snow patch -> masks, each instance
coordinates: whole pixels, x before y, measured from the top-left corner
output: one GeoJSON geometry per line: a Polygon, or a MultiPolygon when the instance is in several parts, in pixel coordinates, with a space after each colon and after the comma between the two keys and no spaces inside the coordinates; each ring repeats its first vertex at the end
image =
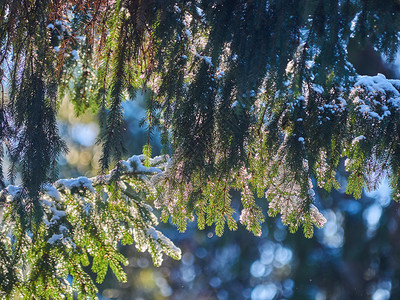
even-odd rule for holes
{"type": "Polygon", "coordinates": [[[63,238],[63,234],[52,234],[54,235],[50,238],[49,238],[47,242],[50,244],[53,244],[59,240],[63,238]]]}
{"type": "Polygon", "coordinates": [[[79,60],[79,56],[77,50],[72,50],[71,53],[73,59],[75,60],[79,60]]]}
{"type": "Polygon", "coordinates": [[[197,13],[200,17],[204,17],[204,13],[202,9],[198,7],[196,7],[196,11],[197,13]]]}
{"type": "Polygon", "coordinates": [[[126,161],[122,161],[122,162],[125,166],[129,165],[131,169],[128,170],[132,170],[130,172],[142,173],[147,174],[151,174],[160,173],[162,172],[161,169],[154,167],[147,167],[142,164],[142,159],[140,159],[145,157],[143,156],[134,155],[126,161]]]}
{"type": "Polygon", "coordinates": [[[213,66],[211,59],[211,57],[205,56],[203,56],[204,61],[211,66],[213,66]]]}
{"type": "Polygon", "coordinates": [[[7,194],[7,200],[9,201],[13,201],[15,197],[16,198],[19,197],[22,191],[22,188],[17,186],[11,185],[10,185],[6,188],[7,194]]]}
{"type": "Polygon", "coordinates": [[[181,9],[176,5],[174,6],[175,12],[180,13],[181,13],[181,9]]]}
{"type": "Polygon", "coordinates": [[[314,91],[320,94],[323,94],[324,90],[322,86],[317,84],[313,84],[313,87],[314,91]]]}
{"type": "Polygon", "coordinates": [[[57,201],[60,201],[60,195],[58,191],[53,185],[49,184],[45,184],[43,187],[45,191],[45,194],[57,201]]]}
{"type": "Polygon", "coordinates": [[[55,222],[61,219],[61,218],[66,216],[66,215],[65,211],[58,210],[54,207],[51,207],[51,210],[53,214],[52,220],[51,218],[50,222],[55,222]]]}
{"type": "Polygon", "coordinates": [[[376,76],[359,76],[357,81],[355,84],[356,88],[358,86],[362,86],[367,91],[372,94],[378,92],[385,94],[389,92],[393,94],[395,97],[399,97],[400,95],[399,91],[394,87],[391,81],[386,79],[386,77],[382,74],[378,73],[378,75],[376,76]]]}
{"type": "Polygon", "coordinates": [[[75,188],[85,188],[94,193],[96,191],[95,190],[92,185],[92,182],[86,177],[82,176],[74,179],[62,179],[57,181],[56,184],[58,186],[64,186],[66,189],[71,190],[75,188]]]}
{"type": "Polygon", "coordinates": [[[358,142],[367,138],[363,135],[361,135],[357,137],[352,140],[352,145],[353,145],[358,142]]]}

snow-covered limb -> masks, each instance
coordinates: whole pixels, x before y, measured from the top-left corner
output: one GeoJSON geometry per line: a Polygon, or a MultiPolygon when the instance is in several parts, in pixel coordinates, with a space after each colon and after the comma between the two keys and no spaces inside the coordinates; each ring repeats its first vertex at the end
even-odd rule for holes
{"type": "Polygon", "coordinates": [[[356,106],[356,110],[365,117],[378,121],[382,121],[387,117],[396,112],[400,109],[400,80],[393,80],[387,79],[382,73],[375,76],[359,76],[351,92],[351,97],[356,106]]]}
{"type": "Polygon", "coordinates": [[[82,189],[86,189],[93,193],[95,192],[95,190],[92,184],[92,180],[91,180],[86,177],[82,176],[77,178],[71,179],[62,179],[58,180],[55,184],[55,187],[61,191],[69,190],[70,191],[82,189]]]}
{"type": "Polygon", "coordinates": [[[80,190],[87,190],[94,192],[94,187],[106,184],[116,176],[122,177],[125,176],[138,176],[146,179],[146,176],[150,176],[161,173],[168,161],[169,157],[165,155],[155,157],[150,159],[151,166],[147,167],[142,164],[145,160],[145,155],[134,155],[127,160],[123,160],[118,163],[116,168],[112,169],[109,174],[96,176],[91,178],[81,177],[70,179],[60,179],[55,183],[55,187],[61,191],[71,190],[75,189],[80,190]]]}
{"type": "MultiPolygon", "coordinates": [[[[60,192],[88,191],[95,194],[95,186],[104,185],[110,182],[117,173],[120,179],[126,176],[136,176],[143,178],[148,178],[142,175],[151,176],[161,174],[166,167],[170,159],[167,155],[158,156],[150,159],[151,166],[147,167],[142,164],[145,160],[145,155],[134,155],[127,160],[123,160],[118,163],[116,168],[112,169],[108,174],[95,176],[90,178],[83,176],[67,179],[61,179],[57,181],[53,185],[49,183],[43,185],[43,193],[59,201],[60,199],[60,192]]],[[[18,186],[10,185],[8,187],[0,192],[0,197],[2,196],[6,197],[10,202],[15,198],[20,196],[23,191],[22,187],[18,186]]]]}
{"type": "MultiPolygon", "coordinates": [[[[151,167],[143,166],[144,156],[134,156],[126,161],[122,161],[109,174],[92,178],[82,177],[71,179],[60,179],[53,185],[43,184],[41,194],[33,211],[31,201],[22,187],[10,186],[1,191],[0,199],[7,201],[4,205],[0,202],[1,217],[0,224],[0,240],[2,244],[6,240],[22,243],[20,260],[8,260],[14,264],[4,268],[23,268],[26,258],[32,261],[41,260],[42,256],[36,253],[49,253],[50,261],[57,262],[49,265],[46,275],[59,274],[66,270],[65,278],[70,274],[79,281],[79,274],[87,274],[82,270],[74,274],[71,270],[76,268],[76,262],[82,261],[83,257],[89,255],[93,257],[92,269],[98,276],[97,281],[102,282],[109,266],[120,281],[126,278],[121,265],[126,263],[126,259],[119,253],[118,243],[133,244],[140,250],[149,252],[155,265],[160,266],[163,260],[163,253],[179,260],[182,252],[171,241],[155,228],[158,224],[158,218],[154,215],[151,203],[157,195],[154,187],[148,178],[154,174],[160,174],[165,167],[168,157],[164,156],[150,159],[151,167]],[[37,225],[32,223],[27,225],[24,218],[14,218],[16,211],[23,211],[27,220],[32,219],[31,215],[36,214],[37,225]],[[32,243],[33,239],[45,243],[32,243]],[[32,230],[36,225],[40,230],[32,230]]],[[[25,271],[24,278],[29,278],[31,272],[35,272],[35,266],[25,271]]],[[[14,246],[9,245],[7,254],[12,258],[14,246]]],[[[94,285],[91,281],[84,283],[94,285]]],[[[88,276],[85,280],[90,280],[88,276]]]]}

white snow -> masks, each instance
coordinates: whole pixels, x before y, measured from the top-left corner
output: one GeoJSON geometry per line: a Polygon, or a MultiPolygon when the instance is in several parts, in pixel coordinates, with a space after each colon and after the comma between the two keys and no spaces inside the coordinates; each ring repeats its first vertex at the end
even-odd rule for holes
{"type": "Polygon", "coordinates": [[[174,8],[177,13],[181,13],[181,9],[176,5],[175,4],[174,8]]]}
{"type": "Polygon", "coordinates": [[[74,179],[62,179],[57,181],[56,184],[57,186],[60,185],[70,190],[74,188],[82,188],[80,187],[86,188],[90,191],[94,193],[96,191],[95,190],[92,185],[92,182],[86,177],[82,176],[74,179]]]}
{"type": "MultiPolygon", "coordinates": [[[[369,93],[374,93],[379,92],[385,94],[389,92],[393,94],[393,96],[398,97],[400,96],[400,95],[399,91],[395,88],[391,81],[386,79],[386,77],[382,74],[378,73],[378,75],[376,76],[359,76],[357,81],[355,84],[356,87],[361,86],[365,88],[369,93]]],[[[398,82],[392,82],[396,84],[398,82]]]]}
{"type": "Polygon", "coordinates": [[[124,167],[125,165],[125,167],[127,170],[127,172],[132,173],[133,171],[133,169],[130,163],[130,162],[127,161],[123,161],[121,162],[124,167]]]}
{"type": "Polygon", "coordinates": [[[313,87],[314,91],[320,94],[323,94],[324,90],[322,86],[317,84],[313,84],[313,87]]]}
{"type": "Polygon", "coordinates": [[[151,165],[157,165],[162,163],[166,163],[168,160],[169,159],[168,155],[159,155],[161,156],[157,156],[153,158],[150,158],[150,161],[151,165]]]}
{"type": "Polygon", "coordinates": [[[338,100],[339,100],[341,104],[341,108],[344,109],[347,105],[347,104],[346,100],[341,97],[338,97],[337,101],[338,100]]]}
{"type": "Polygon", "coordinates": [[[355,29],[359,18],[360,12],[358,12],[355,16],[351,22],[351,28],[350,26],[351,33],[352,31],[351,37],[354,37],[354,31],[355,29]]]}
{"type": "Polygon", "coordinates": [[[151,212],[153,212],[153,207],[152,207],[149,205],[145,203],[143,203],[143,206],[146,207],[147,210],[151,212]]]}
{"type": "Polygon", "coordinates": [[[63,225],[60,225],[59,227],[59,231],[62,233],[67,233],[68,231],[67,227],[63,225]]]}
{"type": "Polygon", "coordinates": [[[52,234],[54,235],[50,238],[49,238],[47,242],[50,244],[53,244],[59,240],[63,238],[63,234],[52,234]]]}
{"type": "Polygon", "coordinates": [[[366,114],[370,113],[371,111],[371,109],[369,105],[362,104],[358,106],[360,112],[366,114]]]}
{"type": "Polygon", "coordinates": [[[74,60],[79,60],[79,56],[77,50],[73,50],[72,49],[71,54],[74,60]]]}
{"type": "Polygon", "coordinates": [[[221,68],[217,68],[217,79],[220,79],[224,77],[225,75],[225,73],[224,72],[219,69],[221,68]]]}
{"type": "Polygon", "coordinates": [[[316,63],[312,60],[308,60],[307,62],[306,60],[306,65],[308,69],[311,69],[315,64],[316,63]]]}
{"type": "Polygon", "coordinates": [[[367,138],[363,135],[361,135],[357,137],[352,140],[352,143],[353,145],[358,142],[367,138]]]}
{"type": "Polygon", "coordinates": [[[143,173],[147,174],[162,173],[161,169],[154,167],[147,167],[142,164],[142,159],[144,159],[144,156],[141,156],[135,155],[131,157],[126,161],[122,161],[123,164],[128,168],[128,172],[143,173]],[[127,167],[130,166],[130,169],[127,167]]]}
{"type": "Polygon", "coordinates": [[[54,203],[50,201],[44,200],[46,199],[41,199],[44,205],[50,208],[54,205],[54,203]]]}
{"type": "Polygon", "coordinates": [[[60,220],[61,217],[62,219],[62,217],[66,216],[66,215],[65,211],[58,210],[54,207],[51,207],[51,210],[53,214],[52,220],[51,218],[50,222],[54,222],[60,220]]]}
{"type": "Polygon", "coordinates": [[[20,187],[12,185],[10,185],[6,188],[7,192],[7,197],[9,201],[12,201],[14,198],[19,196],[22,190],[20,187]]]}
{"type": "Polygon", "coordinates": [[[150,226],[147,230],[148,235],[152,237],[154,240],[158,240],[158,234],[154,227],[150,226]]]}
{"type": "Polygon", "coordinates": [[[400,80],[396,79],[388,79],[387,81],[391,83],[396,89],[400,90],[400,80]]]}
{"type": "Polygon", "coordinates": [[[211,57],[205,56],[203,56],[204,61],[211,66],[213,66],[211,59],[211,57]]]}
{"type": "Polygon", "coordinates": [[[379,74],[376,76],[359,76],[355,86],[355,92],[361,89],[361,91],[365,91],[368,95],[362,96],[357,95],[353,101],[354,103],[358,105],[357,108],[361,113],[370,118],[374,118],[380,121],[391,114],[389,107],[391,106],[397,110],[400,109],[400,80],[388,80],[383,74],[379,74]]]}
{"type": "Polygon", "coordinates": [[[53,185],[49,184],[45,184],[43,187],[47,195],[52,198],[56,200],[56,201],[60,201],[60,195],[58,191],[53,185]]]}
{"type": "Polygon", "coordinates": [[[203,56],[198,53],[195,53],[196,57],[197,57],[204,60],[205,62],[211,66],[213,66],[211,59],[211,57],[207,56],[203,56]]]}
{"type": "Polygon", "coordinates": [[[202,9],[198,7],[196,7],[196,11],[197,13],[200,17],[204,17],[204,13],[202,9]]]}
{"type": "Polygon", "coordinates": [[[166,237],[160,232],[156,230],[155,229],[154,227],[150,226],[147,230],[147,234],[151,237],[152,237],[154,241],[158,241],[158,239],[161,243],[162,244],[166,245],[168,248],[172,249],[172,251],[178,254],[179,257],[181,254],[181,249],[175,246],[171,241],[171,240],[166,237]]]}

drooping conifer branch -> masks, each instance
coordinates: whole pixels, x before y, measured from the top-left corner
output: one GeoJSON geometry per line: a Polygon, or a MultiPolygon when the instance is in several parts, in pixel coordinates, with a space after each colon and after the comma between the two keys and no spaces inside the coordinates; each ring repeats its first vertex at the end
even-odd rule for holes
{"type": "MultiPolygon", "coordinates": [[[[149,130],[161,129],[164,147],[172,154],[173,164],[163,172],[153,177],[160,194],[155,203],[161,209],[163,221],[170,219],[183,231],[188,221],[196,219],[200,228],[215,224],[217,234],[222,234],[226,223],[230,229],[236,229],[229,191],[236,188],[242,192],[240,222],[257,235],[261,234],[260,225],[264,218],[254,194],[269,199],[269,215],[281,214],[283,221],[293,231],[302,226],[306,236],[311,237],[314,225],[321,227],[325,220],[314,205],[313,182],[328,191],[339,186],[335,173],[341,157],[347,157],[346,169],[350,172],[347,192],[359,198],[364,187],[372,189],[386,176],[390,178],[396,200],[400,193],[399,103],[400,84],[383,76],[360,77],[349,61],[350,41],[360,46],[369,45],[391,60],[399,48],[400,6],[394,1],[299,1],[291,0],[279,1],[257,0],[190,1],[154,0],[149,1],[107,0],[83,1],[5,1],[0,9],[0,64],[2,86],[9,82],[7,103],[2,101],[0,136],[8,151],[12,162],[11,176],[20,166],[23,186],[9,208],[9,226],[20,225],[11,242],[3,231],[1,251],[8,254],[3,263],[11,268],[2,286],[7,293],[11,292],[20,275],[14,264],[22,259],[18,250],[26,246],[29,235],[43,237],[55,243],[41,243],[31,254],[30,264],[56,275],[46,282],[40,273],[32,273],[31,285],[17,288],[45,296],[67,294],[68,284],[62,283],[63,293],[41,287],[53,286],[69,272],[77,281],[72,285],[87,295],[94,295],[94,285],[84,285],[88,277],[81,271],[82,249],[95,249],[104,256],[95,260],[95,269],[101,281],[104,275],[104,258],[116,252],[115,246],[93,240],[104,233],[99,223],[107,223],[116,237],[119,227],[112,220],[120,220],[128,227],[137,222],[142,229],[152,222],[146,213],[131,218],[126,215],[132,208],[139,209],[134,197],[154,197],[145,178],[137,178],[132,189],[124,187],[125,182],[104,176],[103,192],[91,193],[83,187],[64,195],[69,208],[74,206],[76,214],[54,217],[55,227],[46,227],[43,217],[50,223],[60,204],[42,205],[42,186],[54,176],[57,156],[66,149],[57,132],[55,117],[60,98],[71,93],[77,112],[81,113],[88,109],[101,112],[102,172],[106,173],[111,164],[121,158],[123,151],[123,123],[122,100],[136,97],[137,91],[149,91],[152,96],[148,111],[149,130]],[[83,227],[79,233],[85,240],[77,240],[82,246],[75,252],[68,248],[68,234],[83,227]],[[61,256],[70,264],[62,270],[55,270],[51,264],[61,256]],[[91,203],[97,205],[99,214],[95,217],[85,212],[91,209],[91,203]],[[56,222],[64,218],[70,222],[66,230],[56,222]],[[65,240],[63,251],[53,246],[65,240]],[[44,285],[33,286],[35,279],[44,285]],[[109,201],[102,201],[106,193],[109,201]]],[[[118,275],[122,258],[115,253],[116,260],[109,260],[118,275]]],[[[124,177],[124,168],[116,168],[114,178],[124,177]]],[[[147,154],[152,153],[148,145],[144,149],[147,154]]]]}
{"type": "MultiPolygon", "coordinates": [[[[13,119],[8,127],[16,132],[15,143],[9,143],[13,162],[22,158],[23,176],[28,194],[32,197],[49,175],[58,155],[64,148],[54,125],[57,88],[72,89],[77,113],[91,107],[101,107],[100,121],[102,129],[99,141],[103,146],[102,171],[106,171],[112,161],[120,160],[123,150],[123,116],[121,104],[127,95],[133,98],[138,90],[150,90],[152,96],[148,109],[149,135],[157,127],[161,130],[165,148],[173,151],[175,165],[168,181],[190,200],[179,197],[180,228],[184,228],[185,219],[202,206],[207,211],[208,204],[223,205],[223,200],[202,199],[211,184],[232,187],[236,175],[247,169],[249,190],[257,189],[260,196],[265,189],[288,182],[295,194],[305,202],[296,210],[300,216],[309,212],[312,206],[310,178],[317,178],[319,186],[329,189],[338,187],[334,172],[342,154],[348,155],[352,174],[348,191],[359,197],[363,185],[371,186],[363,169],[378,169],[369,160],[386,162],[379,175],[386,173],[396,181],[396,143],[389,139],[386,132],[396,130],[396,118],[385,127],[374,125],[372,132],[387,139],[372,138],[368,147],[358,150],[349,143],[361,126],[367,127],[357,109],[353,85],[357,80],[357,73],[348,61],[347,46],[350,39],[362,44],[368,41],[380,51],[392,57],[398,43],[395,31],[399,22],[395,12],[399,5],[387,2],[384,11],[373,3],[329,1],[227,1],[218,2],[168,1],[116,1],[111,3],[99,0],[92,2],[61,1],[57,4],[50,1],[13,3],[6,1],[8,11],[2,10],[1,46],[4,53],[1,58],[3,71],[10,77],[10,101],[13,119]],[[391,19],[391,26],[376,23],[376,17],[391,19]],[[274,159],[283,162],[287,176],[280,176],[281,165],[275,165],[274,159]],[[30,110],[37,111],[37,117],[27,118],[30,110]],[[26,159],[28,155],[33,157],[37,168],[26,159]],[[69,86],[70,79],[77,80],[69,86]],[[14,59],[9,63],[8,54],[14,59]]],[[[389,114],[377,121],[384,125],[389,114]]],[[[148,154],[152,152],[148,144],[143,150],[148,154]]],[[[246,208],[253,201],[244,200],[246,208]]]]}

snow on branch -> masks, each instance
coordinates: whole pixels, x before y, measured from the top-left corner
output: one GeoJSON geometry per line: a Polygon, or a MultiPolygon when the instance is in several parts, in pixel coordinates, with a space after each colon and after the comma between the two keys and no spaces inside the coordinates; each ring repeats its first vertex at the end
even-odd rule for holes
{"type": "MultiPolygon", "coordinates": [[[[121,266],[127,264],[127,260],[119,253],[118,244],[134,244],[139,251],[148,251],[157,267],[162,264],[164,253],[175,259],[180,259],[181,251],[173,242],[155,228],[158,224],[158,220],[149,204],[157,197],[157,193],[149,178],[155,174],[160,174],[169,162],[167,155],[150,159],[150,167],[143,166],[145,156],[133,156],[126,161],[120,161],[115,168],[105,175],[100,175],[92,178],[82,177],[70,179],[61,179],[53,184],[43,184],[40,198],[36,204],[29,198],[23,187],[10,185],[0,192],[0,241],[5,247],[2,255],[9,256],[10,266],[3,266],[8,270],[21,269],[24,274],[20,281],[29,280],[35,276],[40,265],[36,266],[34,261],[43,261],[42,255],[36,256],[43,252],[50,257],[46,272],[39,272],[40,276],[50,277],[55,273],[66,279],[69,274],[73,276],[75,281],[91,287],[94,296],[97,289],[89,277],[81,268],[81,264],[86,265],[90,262],[85,258],[89,255],[93,258],[92,271],[97,274],[97,282],[102,282],[109,266],[119,280],[126,281],[126,275],[121,266]],[[25,269],[26,258],[33,263],[25,269]],[[16,259],[14,251],[16,247],[20,249],[16,259]],[[34,222],[29,220],[39,220],[34,222]]],[[[67,286],[64,293],[72,296],[73,290],[67,286]]],[[[55,287],[59,288],[59,283],[54,283],[55,287]]]]}

